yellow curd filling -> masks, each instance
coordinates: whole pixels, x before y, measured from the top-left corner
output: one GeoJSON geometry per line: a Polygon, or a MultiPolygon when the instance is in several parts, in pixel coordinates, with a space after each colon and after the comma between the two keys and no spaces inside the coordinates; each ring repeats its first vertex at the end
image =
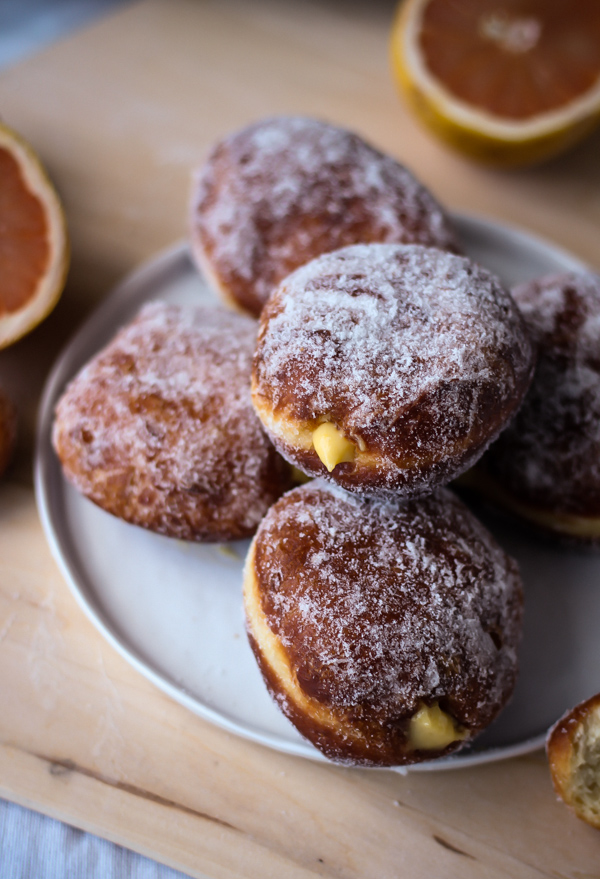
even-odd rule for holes
{"type": "Polygon", "coordinates": [[[457,726],[453,718],[439,707],[438,702],[430,706],[423,705],[411,719],[409,729],[409,743],[414,749],[423,750],[441,750],[456,741],[464,739],[467,735],[466,731],[457,726]]]}
{"type": "Polygon", "coordinates": [[[340,463],[354,461],[356,449],[354,443],[344,437],[342,433],[331,422],[325,422],[318,426],[312,435],[313,446],[320,460],[330,473],[340,463]]]}

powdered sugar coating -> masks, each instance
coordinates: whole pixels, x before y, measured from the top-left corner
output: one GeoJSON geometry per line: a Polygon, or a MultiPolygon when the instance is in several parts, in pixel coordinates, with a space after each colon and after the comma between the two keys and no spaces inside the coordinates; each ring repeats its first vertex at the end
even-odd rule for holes
{"type": "Polygon", "coordinates": [[[264,410],[290,424],[304,424],[313,429],[320,420],[330,420],[361,448],[380,456],[376,473],[363,484],[359,464],[339,464],[330,477],[349,490],[391,490],[411,494],[425,493],[471,466],[500,431],[519,404],[531,378],[533,359],[531,345],[521,316],[513,300],[494,275],[464,257],[416,245],[373,244],[352,246],[320,257],[290,275],[273,294],[263,312],[253,370],[253,399],[279,451],[308,473],[325,475],[323,466],[286,443],[263,415],[264,410]]]}
{"type": "Polygon", "coordinates": [[[407,242],[457,249],[456,237],[442,208],[405,167],[367,144],[358,135],[316,120],[299,117],[278,117],[261,121],[229,136],[216,146],[203,167],[196,176],[191,212],[191,237],[195,255],[240,306],[258,316],[271,291],[289,272],[318,255],[353,243],[374,241],[407,242]]]}
{"type": "Polygon", "coordinates": [[[156,302],[146,305],[135,320],[128,326],[76,376],[57,405],[52,439],[68,479],[97,504],[128,521],[168,535],[190,540],[224,540],[251,535],[269,506],[289,484],[288,468],[270,445],[252,409],[248,384],[257,326],[250,319],[214,307],[188,308],[156,302]]]}
{"type": "Polygon", "coordinates": [[[515,684],[522,609],[522,592],[517,566],[499,547],[489,533],[451,492],[443,488],[428,497],[406,502],[359,498],[318,480],[286,494],[266,515],[255,538],[255,566],[263,609],[270,627],[283,645],[303,691],[324,704],[349,713],[363,724],[374,720],[397,732],[405,746],[406,721],[421,705],[437,702],[474,735],[487,725],[509,698],[515,684]]]}
{"type": "Polygon", "coordinates": [[[583,516],[600,517],[600,276],[590,273],[567,273],[547,276],[515,288],[513,294],[523,314],[538,349],[538,363],[532,385],[518,414],[483,461],[486,467],[515,496],[543,510],[583,516]]]}

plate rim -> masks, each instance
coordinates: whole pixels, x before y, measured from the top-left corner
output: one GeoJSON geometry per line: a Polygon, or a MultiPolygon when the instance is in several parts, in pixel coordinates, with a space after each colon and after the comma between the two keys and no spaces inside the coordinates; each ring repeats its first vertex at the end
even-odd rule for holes
{"type": "MultiPolygon", "coordinates": [[[[61,542],[60,529],[54,526],[52,506],[52,479],[63,477],[51,446],[51,430],[54,405],[66,383],[75,374],[63,375],[69,364],[83,357],[83,363],[90,358],[84,343],[92,329],[111,321],[111,316],[120,309],[129,296],[134,303],[137,294],[142,302],[147,300],[139,292],[148,281],[154,281],[156,275],[184,259],[197,271],[188,242],[182,239],[160,250],[136,267],[112,288],[75,331],[61,350],[47,375],[37,412],[34,461],[34,485],[37,508],[44,533],[52,555],[71,593],[86,616],[109,644],[137,671],[173,700],[213,725],[237,736],[284,754],[336,766],[308,742],[289,742],[273,734],[255,731],[205,704],[169,679],[167,674],[156,669],[112,629],[102,613],[85,594],[85,588],[78,580],[76,566],[61,542]]],[[[454,755],[407,766],[381,767],[387,771],[399,773],[461,769],[522,756],[544,747],[547,731],[511,745],[492,747],[484,751],[454,755]]],[[[494,233],[501,233],[520,238],[524,244],[551,251],[562,261],[571,264],[574,271],[590,271],[590,266],[566,249],[539,235],[516,225],[471,212],[455,211],[450,214],[458,226],[470,225],[494,233]]],[[[215,305],[221,301],[215,293],[215,305]]]]}

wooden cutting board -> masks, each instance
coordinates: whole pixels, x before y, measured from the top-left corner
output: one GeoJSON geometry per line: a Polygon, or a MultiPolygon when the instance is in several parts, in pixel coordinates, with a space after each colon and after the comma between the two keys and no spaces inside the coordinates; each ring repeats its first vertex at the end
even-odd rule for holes
{"type": "Polygon", "coordinates": [[[346,770],[287,757],[238,739],[203,722],[153,688],[104,642],[76,605],[50,556],[35,509],[31,472],[36,405],[50,364],[74,328],[119,278],[163,246],[184,235],[190,173],[215,138],[260,116],[283,112],[316,115],[357,130],[408,164],[449,206],[512,221],[555,240],[598,267],[600,263],[600,136],[595,136],[566,157],[534,170],[503,173],[478,168],[447,152],[414,124],[395,94],[387,66],[387,38],[393,3],[331,0],[319,3],[152,0],[133,5],[0,75],[0,108],[5,121],[22,132],[39,150],[64,199],[72,238],[73,264],[66,292],[54,315],[29,337],[0,355],[0,380],[20,405],[21,435],[16,462],[0,487],[0,795],[87,829],[197,876],[226,877],[428,877],[600,877],[600,835],[572,817],[553,795],[543,754],[458,772],[407,775],[346,770]]]}

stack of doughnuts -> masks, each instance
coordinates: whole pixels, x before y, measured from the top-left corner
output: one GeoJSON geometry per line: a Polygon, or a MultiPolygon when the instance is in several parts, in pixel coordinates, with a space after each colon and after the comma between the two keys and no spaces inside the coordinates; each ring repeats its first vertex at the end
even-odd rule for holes
{"type": "Polygon", "coordinates": [[[190,217],[193,256],[232,311],[151,305],[76,377],[58,405],[53,439],[67,478],[96,503],[129,522],[187,540],[230,540],[255,533],[244,569],[244,599],[249,640],[270,694],[300,732],[330,759],[350,765],[402,765],[444,756],[467,744],[497,716],[515,688],[523,593],[517,567],[446,484],[475,463],[518,411],[533,376],[533,346],[518,307],[497,278],[462,255],[451,221],[436,200],[405,168],[352,133],[311,119],[283,117],[259,122],[219,142],[196,177],[190,217]],[[292,467],[310,481],[289,491],[292,467]]]}
{"type": "Polygon", "coordinates": [[[450,221],[431,195],[396,161],[379,153],[355,135],[314,120],[285,117],[257,123],[219,142],[198,174],[190,215],[193,255],[228,304],[261,318],[252,371],[252,402],[266,432],[280,454],[312,482],[293,489],[270,508],[253,541],[245,565],[244,590],[248,637],[270,694],[299,731],[330,759],[352,765],[403,765],[446,755],[472,740],[499,712],[514,688],[523,604],[517,568],[469,511],[443,486],[475,463],[516,412],[532,379],[533,350],[519,309],[497,278],[462,255],[450,221]]]}

